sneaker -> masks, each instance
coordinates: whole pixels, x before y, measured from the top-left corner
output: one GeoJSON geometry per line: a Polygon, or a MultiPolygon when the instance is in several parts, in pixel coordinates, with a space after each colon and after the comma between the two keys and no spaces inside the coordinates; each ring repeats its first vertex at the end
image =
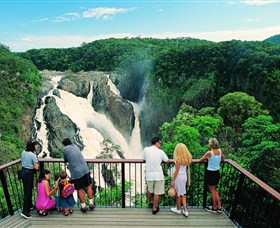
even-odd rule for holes
{"type": "Polygon", "coordinates": [[[35,210],[37,208],[33,205],[31,205],[30,208],[30,210],[35,210]]]}
{"type": "Polygon", "coordinates": [[[158,206],[156,209],[157,210],[152,210],[152,214],[154,214],[154,215],[158,213],[160,209],[159,208],[158,206]]]}
{"type": "Polygon", "coordinates": [[[90,204],[89,207],[90,210],[93,211],[95,207],[95,205],[94,204],[90,204]]]}
{"type": "Polygon", "coordinates": [[[29,219],[33,216],[31,216],[30,213],[22,212],[21,215],[22,216],[27,219],[29,219]]]}
{"type": "Polygon", "coordinates": [[[212,208],[208,207],[205,207],[205,210],[209,212],[216,213],[217,213],[217,209],[215,210],[211,207],[212,208]]]}
{"type": "Polygon", "coordinates": [[[183,215],[186,217],[190,216],[189,215],[189,212],[187,211],[182,211],[183,215]]]}
{"type": "Polygon", "coordinates": [[[223,212],[221,207],[220,210],[218,207],[217,211],[218,213],[222,213],[223,212]]]}
{"type": "Polygon", "coordinates": [[[81,212],[85,212],[89,209],[88,208],[86,205],[85,207],[81,207],[80,211],[81,209],[81,212]]]}
{"type": "Polygon", "coordinates": [[[177,210],[177,208],[175,206],[174,208],[170,208],[171,213],[172,212],[180,215],[181,214],[181,210],[177,210]]]}

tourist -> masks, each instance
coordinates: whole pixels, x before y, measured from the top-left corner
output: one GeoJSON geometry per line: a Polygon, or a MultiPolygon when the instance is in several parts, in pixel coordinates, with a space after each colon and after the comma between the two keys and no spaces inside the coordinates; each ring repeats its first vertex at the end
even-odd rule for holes
{"type": "Polygon", "coordinates": [[[224,154],[222,152],[218,147],[218,140],[214,138],[209,138],[209,143],[210,151],[207,151],[199,160],[199,162],[207,161],[208,159],[208,164],[205,176],[205,183],[206,183],[211,194],[212,205],[211,209],[210,207],[206,207],[205,209],[210,212],[217,213],[222,213],[222,208],[219,194],[216,189],[220,178],[220,171],[219,173],[220,166],[220,162],[225,160],[224,154]]]}
{"type": "Polygon", "coordinates": [[[147,191],[148,197],[149,207],[152,208],[152,212],[153,214],[157,214],[159,210],[159,206],[158,206],[160,198],[160,195],[164,194],[164,177],[162,167],[161,165],[162,161],[167,162],[169,162],[168,158],[164,151],[160,149],[161,145],[161,139],[158,137],[154,137],[151,141],[151,146],[144,149],[143,159],[146,161],[146,180],[148,188],[148,193],[147,191]]]}
{"type": "Polygon", "coordinates": [[[171,183],[171,186],[174,186],[177,192],[176,199],[176,207],[169,209],[174,213],[181,214],[181,203],[183,206],[183,210],[182,212],[184,216],[188,217],[189,213],[187,209],[186,190],[187,177],[187,173],[186,169],[188,165],[192,162],[192,156],[185,144],[181,143],[177,144],[174,150],[174,154],[173,156],[176,166],[171,183]]]}
{"type": "Polygon", "coordinates": [[[39,166],[37,157],[35,153],[34,153],[36,149],[37,143],[34,141],[30,141],[26,143],[26,148],[21,154],[21,164],[22,162],[21,178],[23,182],[24,196],[23,209],[21,215],[25,218],[31,218],[30,211],[30,209],[34,207],[32,203],[32,194],[34,183],[34,174],[35,170],[38,170],[39,166]]]}
{"type": "Polygon", "coordinates": [[[69,181],[68,176],[66,172],[62,172],[60,175],[60,180],[58,184],[59,185],[60,193],[60,204],[63,209],[64,213],[65,216],[69,216],[68,215],[73,213],[73,208],[75,205],[75,201],[73,195],[74,188],[73,184],[69,181]],[[71,191],[67,192],[68,193],[63,193],[64,190],[65,192],[67,188],[64,186],[68,185],[70,187],[71,191]],[[73,188],[73,192],[72,190],[73,188]]]}
{"type": "Polygon", "coordinates": [[[49,210],[55,208],[55,200],[53,199],[51,199],[51,195],[57,191],[58,187],[58,179],[56,182],[55,187],[51,190],[49,182],[50,180],[50,171],[46,169],[44,169],[39,175],[37,186],[37,192],[38,194],[36,200],[36,208],[39,215],[44,216],[48,215],[49,214],[49,210]]]}
{"type": "Polygon", "coordinates": [[[64,161],[69,164],[68,165],[71,175],[71,180],[73,181],[76,191],[77,189],[79,200],[80,198],[81,206],[81,211],[85,213],[88,209],[85,200],[84,188],[86,192],[89,200],[89,206],[90,210],[94,210],[95,206],[93,202],[92,182],[92,181],[89,168],[82,154],[80,149],[77,145],[73,144],[69,138],[65,138],[62,143],[65,147],[63,149],[63,153],[64,161]]]}

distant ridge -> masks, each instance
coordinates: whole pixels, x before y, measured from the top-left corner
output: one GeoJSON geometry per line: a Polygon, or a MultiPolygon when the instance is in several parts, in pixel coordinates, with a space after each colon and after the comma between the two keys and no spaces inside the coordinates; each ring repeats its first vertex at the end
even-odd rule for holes
{"type": "Polygon", "coordinates": [[[279,34],[272,36],[264,40],[265,41],[266,41],[276,44],[280,44],[280,34],[279,34]]]}

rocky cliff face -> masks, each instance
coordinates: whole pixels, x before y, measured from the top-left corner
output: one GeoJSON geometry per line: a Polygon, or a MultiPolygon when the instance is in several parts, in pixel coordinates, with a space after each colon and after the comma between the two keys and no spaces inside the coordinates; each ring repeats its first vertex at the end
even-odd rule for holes
{"type": "Polygon", "coordinates": [[[76,75],[71,74],[61,80],[60,88],[64,90],[72,93],[78,96],[86,98],[90,92],[94,93],[93,94],[92,99],[92,106],[96,112],[104,113],[108,119],[110,119],[118,131],[120,131],[128,141],[129,141],[134,125],[135,118],[134,115],[133,107],[128,101],[124,100],[121,96],[116,94],[110,90],[108,83],[108,74],[101,72],[83,72],[76,75]],[[92,91],[89,90],[91,89],[90,83],[92,83],[92,91]]]}
{"type": "MultiPolygon", "coordinates": [[[[77,74],[69,73],[65,73],[65,74],[58,84],[58,89],[53,90],[52,95],[60,97],[59,89],[61,89],[71,93],[79,97],[87,98],[90,93],[92,94],[91,99],[92,106],[95,111],[100,113],[104,113],[108,119],[110,119],[115,127],[126,139],[128,143],[133,129],[135,120],[133,106],[119,95],[115,94],[108,85],[108,74],[101,72],[82,72],[77,74]]],[[[84,146],[79,134],[79,128],[72,122],[70,118],[62,113],[56,103],[55,97],[50,96],[45,97],[45,106],[43,110],[43,115],[47,130],[48,148],[51,157],[53,152],[60,150],[62,146],[61,142],[66,135],[74,140],[82,150],[84,146]]],[[[42,90],[39,96],[38,109],[43,102],[42,98],[53,88],[48,81],[42,86],[42,90]]],[[[40,123],[37,123],[37,130],[40,128],[40,123]]],[[[54,72],[53,75],[57,75],[54,72]]]]}
{"type": "Polygon", "coordinates": [[[48,149],[51,153],[57,150],[62,147],[62,141],[66,135],[70,138],[74,139],[74,141],[82,150],[84,146],[79,136],[79,130],[75,123],[73,123],[69,117],[61,113],[61,112],[58,107],[54,98],[52,97],[47,97],[45,101],[45,106],[43,111],[43,115],[46,123],[46,126],[48,130],[48,149]]]}

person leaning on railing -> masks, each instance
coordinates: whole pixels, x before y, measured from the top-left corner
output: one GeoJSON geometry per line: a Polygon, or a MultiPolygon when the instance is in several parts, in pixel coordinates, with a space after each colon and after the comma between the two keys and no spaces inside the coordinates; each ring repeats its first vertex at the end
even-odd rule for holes
{"type": "Polygon", "coordinates": [[[88,208],[85,201],[85,196],[84,189],[85,189],[89,202],[89,208],[92,212],[93,209],[94,211],[95,205],[93,201],[93,194],[91,184],[92,184],[92,180],[90,176],[90,171],[88,166],[82,154],[80,149],[77,145],[73,144],[69,138],[65,138],[62,143],[64,145],[63,152],[63,157],[65,162],[68,163],[68,167],[70,171],[71,175],[71,178],[78,193],[78,196],[80,200],[81,204],[81,211],[85,213],[88,209],[88,208]]]}
{"type": "Polygon", "coordinates": [[[217,213],[222,213],[222,208],[219,194],[216,189],[220,178],[220,174],[219,172],[220,166],[220,162],[225,160],[224,154],[222,152],[219,148],[218,141],[216,138],[211,138],[210,137],[209,142],[210,151],[207,151],[199,160],[199,162],[202,162],[208,160],[208,164],[205,176],[205,181],[211,194],[212,203],[212,207],[206,207],[205,209],[210,212],[217,213]]]}
{"type": "Polygon", "coordinates": [[[30,141],[26,143],[26,148],[21,154],[21,161],[22,165],[21,176],[23,183],[24,192],[24,196],[23,209],[21,215],[25,218],[31,218],[30,211],[32,207],[34,207],[32,203],[32,192],[34,184],[34,170],[38,170],[39,166],[38,164],[38,160],[36,154],[33,152],[36,150],[37,144],[35,141],[30,141]]]}
{"type": "Polygon", "coordinates": [[[147,194],[149,203],[149,208],[152,208],[152,214],[156,215],[159,211],[159,205],[160,195],[164,194],[164,178],[163,171],[161,165],[162,161],[169,163],[169,160],[167,156],[164,151],[160,149],[162,142],[160,138],[158,137],[153,137],[151,141],[152,146],[144,148],[143,157],[146,163],[146,180],[148,188],[147,194]]]}

